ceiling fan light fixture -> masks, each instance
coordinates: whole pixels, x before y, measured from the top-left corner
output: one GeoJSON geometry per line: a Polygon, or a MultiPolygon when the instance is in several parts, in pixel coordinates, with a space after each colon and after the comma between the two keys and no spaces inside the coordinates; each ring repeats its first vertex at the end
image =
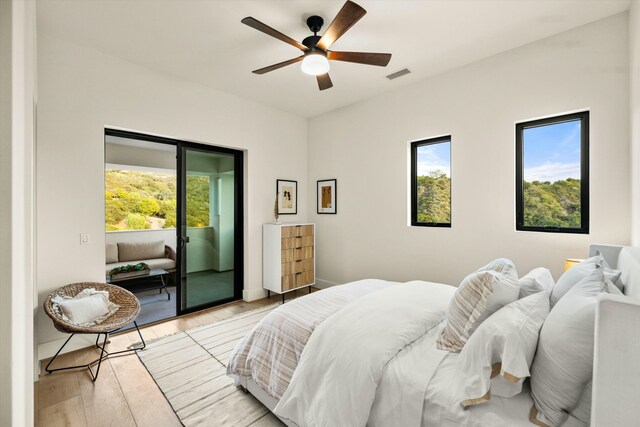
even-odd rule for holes
{"type": "Polygon", "coordinates": [[[301,69],[305,74],[316,76],[325,74],[329,71],[330,67],[329,62],[325,55],[318,52],[314,52],[306,55],[303,60],[301,65],[301,69]]]}

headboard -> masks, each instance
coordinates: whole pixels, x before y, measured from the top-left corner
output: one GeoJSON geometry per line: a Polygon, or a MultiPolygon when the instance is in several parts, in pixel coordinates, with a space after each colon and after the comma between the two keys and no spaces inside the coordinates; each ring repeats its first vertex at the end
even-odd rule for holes
{"type": "Polygon", "coordinates": [[[640,425],[640,258],[640,248],[605,245],[590,245],[589,256],[593,256],[600,252],[611,268],[621,270],[621,278],[626,296],[612,295],[601,295],[596,311],[591,425],[595,427],[611,427],[636,426],[640,425]]]}

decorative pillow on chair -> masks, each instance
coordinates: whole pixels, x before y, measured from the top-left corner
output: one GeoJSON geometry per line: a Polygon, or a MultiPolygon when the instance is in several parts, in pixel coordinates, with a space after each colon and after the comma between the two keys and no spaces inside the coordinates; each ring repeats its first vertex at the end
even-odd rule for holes
{"type": "Polygon", "coordinates": [[[608,286],[602,268],[597,267],[564,295],[552,309],[541,330],[536,354],[531,369],[531,390],[534,403],[530,413],[530,421],[539,426],[560,426],[569,414],[580,421],[589,425],[591,395],[583,394],[592,378],[593,360],[595,314],[598,296],[607,291],[608,286]],[[580,411],[577,407],[580,402],[580,411]]]}
{"type": "Polygon", "coordinates": [[[519,298],[523,298],[537,293],[543,291],[550,295],[555,284],[554,280],[550,272],[547,268],[539,267],[532,270],[526,275],[518,280],[520,288],[519,298]]]}
{"type": "Polygon", "coordinates": [[[469,338],[481,323],[492,314],[507,304],[517,300],[519,292],[516,268],[509,259],[500,258],[466,277],[457,289],[450,303],[447,319],[447,324],[437,342],[437,348],[449,351],[458,351],[462,349],[469,338]]]}
{"type": "Polygon", "coordinates": [[[470,338],[462,350],[457,360],[460,377],[463,384],[460,402],[465,407],[479,404],[489,401],[492,395],[507,397],[512,397],[521,392],[523,380],[529,376],[529,369],[535,354],[539,332],[549,312],[549,302],[548,293],[540,292],[518,300],[503,307],[483,322],[470,338]]]}
{"type": "Polygon", "coordinates": [[[72,323],[82,326],[89,326],[99,324],[118,310],[119,306],[109,300],[109,293],[106,291],[97,291],[91,287],[83,290],[74,297],[62,296],[58,295],[52,298],[53,307],[63,319],[72,323]]]}

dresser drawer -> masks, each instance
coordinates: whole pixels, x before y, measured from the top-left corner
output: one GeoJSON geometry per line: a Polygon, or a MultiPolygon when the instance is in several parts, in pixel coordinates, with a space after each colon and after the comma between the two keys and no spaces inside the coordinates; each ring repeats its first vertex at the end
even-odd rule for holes
{"type": "Polygon", "coordinates": [[[314,232],[314,226],[312,225],[304,225],[300,226],[296,226],[296,236],[313,236],[314,232]]]}
{"type": "Polygon", "coordinates": [[[314,283],[314,272],[312,268],[311,270],[295,274],[296,280],[296,287],[299,287],[309,285],[313,283],[314,283]]]}
{"type": "Polygon", "coordinates": [[[305,246],[307,247],[298,248],[294,249],[294,257],[293,261],[309,259],[312,259],[314,256],[314,247],[312,246],[305,246]]]}
{"type": "Polygon", "coordinates": [[[282,291],[286,291],[294,289],[299,286],[296,284],[297,278],[297,277],[294,273],[293,275],[283,276],[281,279],[281,289],[282,291]]]}
{"type": "Polygon", "coordinates": [[[314,238],[312,234],[311,236],[307,236],[287,237],[281,239],[281,248],[284,249],[300,248],[306,246],[313,246],[314,242],[314,238]]]}

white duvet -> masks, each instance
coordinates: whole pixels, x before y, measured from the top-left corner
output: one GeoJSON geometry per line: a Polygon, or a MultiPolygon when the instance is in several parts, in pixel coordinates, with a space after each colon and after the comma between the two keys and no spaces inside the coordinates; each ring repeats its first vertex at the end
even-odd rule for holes
{"type": "Polygon", "coordinates": [[[435,343],[455,288],[441,284],[422,282],[410,282],[392,286],[367,295],[351,303],[319,325],[311,336],[303,352],[290,384],[274,411],[276,415],[299,426],[387,426],[391,425],[420,426],[423,414],[424,398],[430,379],[447,352],[436,349],[435,343]]]}

